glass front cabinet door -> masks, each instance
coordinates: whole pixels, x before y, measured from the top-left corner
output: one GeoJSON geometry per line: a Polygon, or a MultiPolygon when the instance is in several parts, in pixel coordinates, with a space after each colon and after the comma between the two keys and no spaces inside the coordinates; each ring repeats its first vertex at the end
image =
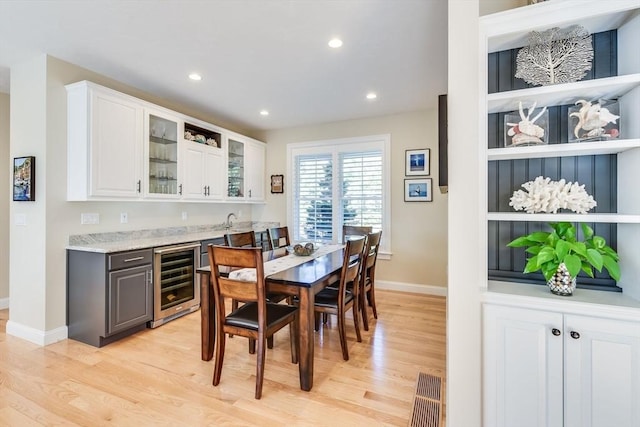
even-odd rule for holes
{"type": "Polygon", "coordinates": [[[245,184],[244,180],[245,172],[245,144],[230,137],[228,140],[228,182],[227,197],[231,199],[244,199],[245,195],[245,184]]]}
{"type": "Polygon", "coordinates": [[[145,164],[146,180],[144,191],[145,196],[164,198],[180,198],[180,186],[178,180],[178,160],[179,156],[178,143],[178,137],[181,133],[181,120],[158,112],[145,110],[145,148],[146,160],[145,164]]]}

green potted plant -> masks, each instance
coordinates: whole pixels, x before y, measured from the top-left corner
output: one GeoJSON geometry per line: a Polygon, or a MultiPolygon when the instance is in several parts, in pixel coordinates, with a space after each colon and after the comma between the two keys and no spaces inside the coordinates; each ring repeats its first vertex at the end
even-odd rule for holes
{"type": "Polygon", "coordinates": [[[616,282],[620,279],[619,257],[615,250],[608,246],[604,238],[594,235],[593,229],[586,224],[581,224],[584,237],[584,241],[578,241],[576,227],[571,223],[567,222],[549,223],[553,232],[534,232],[528,235],[519,237],[510,242],[508,246],[513,248],[527,247],[526,252],[532,255],[526,262],[524,273],[541,271],[553,293],[567,296],[572,294],[576,284],[576,277],[581,270],[591,277],[594,277],[593,268],[600,272],[604,267],[616,282]]]}

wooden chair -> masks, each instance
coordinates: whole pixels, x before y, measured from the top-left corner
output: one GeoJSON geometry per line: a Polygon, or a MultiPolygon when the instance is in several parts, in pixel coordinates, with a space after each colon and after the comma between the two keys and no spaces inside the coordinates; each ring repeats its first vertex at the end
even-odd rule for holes
{"type": "Polygon", "coordinates": [[[290,239],[287,225],[282,227],[272,228],[268,230],[269,236],[269,242],[271,245],[271,249],[275,249],[290,246],[290,239]]]}
{"type": "MultiPolygon", "coordinates": [[[[253,248],[258,247],[256,243],[255,233],[252,230],[247,232],[227,233],[224,237],[225,246],[237,248],[253,248]]],[[[267,295],[267,299],[271,302],[278,303],[288,298],[288,296],[283,294],[268,292],[267,295]]],[[[232,303],[232,311],[238,310],[239,300],[233,298],[232,303]]],[[[269,337],[268,344],[268,348],[273,349],[273,339],[269,337]]],[[[249,350],[252,355],[255,351],[255,347],[251,346],[249,350]]]]}
{"type": "Polygon", "coordinates": [[[381,237],[382,231],[368,234],[364,250],[360,278],[360,287],[359,296],[360,310],[362,314],[364,330],[369,331],[367,307],[367,302],[372,308],[374,318],[377,319],[377,311],[375,299],[375,271],[377,258],[381,237]]]}
{"type": "Polygon", "coordinates": [[[349,237],[358,236],[366,236],[372,232],[372,226],[355,226],[343,225],[342,240],[345,244],[349,237]]]}
{"type": "Polygon", "coordinates": [[[258,347],[257,358],[255,399],[261,399],[264,374],[266,340],[286,325],[290,325],[290,336],[292,363],[298,363],[298,307],[268,302],[266,296],[262,251],[261,248],[235,248],[213,245],[208,247],[208,253],[211,269],[211,279],[216,308],[213,386],[217,386],[220,382],[227,334],[231,334],[246,337],[258,347]],[[233,280],[220,274],[220,266],[232,268],[256,268],[256,282],[233,280]],[[226,315],[225,298],[246,301],[244,305],[226,315]]]}
{"type": "Polygon", "coordinates": [[[320,314],[333,314],[337,315],[341,346],[344,360],[349,360],[348,348],[346,339],[345,322],[345,315],[348,310],[352,308],[355,329],[358,342],[361,342],[361,338],[359,326],[359,276],[365,242],[365,237],[354,239],[349,239],[346,244],[343,255],[344,259],[339,284],[337,288],[328,287],[320,291],[315,297],[315,301],[316,323],[320,314]]]}

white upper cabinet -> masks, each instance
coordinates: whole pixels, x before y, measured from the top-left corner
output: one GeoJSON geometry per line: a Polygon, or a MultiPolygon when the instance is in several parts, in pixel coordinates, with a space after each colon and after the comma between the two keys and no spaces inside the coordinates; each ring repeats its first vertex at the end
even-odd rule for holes
{"type": "Polygon", "coordinates": [[[67,199],[74,201],[97,199],[136,199],[142,197],[143,115],[142,105],[115,92],[87,82],[80,82],[68,86],[68,170],[67,199]]]}
{"type": "Polygon", "coordinates": [[[265,171],[265,144],[239,135],[229,134],[227,142],[227,200],[240,200],[250,202],[260,202],[264,201],[265,171]]]}
{"type": "Polygon", "coordinates": [[[182,121],[178,118],[159,111],[145,108],[144,159],[145,180],[143,184],[145,197],[153,198],[176,199],[180,197],[179,173],[181,169],[181,154],[179,148],[178,139],[182,132],[182,121]]]}
{"type": "Polygon", "coordinates": [[[68,95],[68,176],[67,201],[96,200],[161,200],[218,202],[233,201],[262,202],[264,198],[265,144],[255,140],[90,82],[84,81],[66,86],[68,95]]]}

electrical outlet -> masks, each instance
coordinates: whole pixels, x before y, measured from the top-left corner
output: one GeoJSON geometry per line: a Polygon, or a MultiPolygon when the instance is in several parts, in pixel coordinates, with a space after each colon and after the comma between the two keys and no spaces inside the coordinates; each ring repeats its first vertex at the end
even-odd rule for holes
{"type": "Polygon", "coordinates": [[[185,211],[183,211],[181,215],[182,220],[187,220],[188,218],[188,213],[185,211]]]}
{"type": "Polygon", "coordinates": [[[120,214],[120,223],[124,224],[128,223],[128,214],[125,212],[124,212],[120,214]]]}
{"type": "Polygon", "coordinates": [[[81,224],[86,225],[92,225],[99,224],[99,214],[97,213],[82,213],[81,216],[81,224]]]}

